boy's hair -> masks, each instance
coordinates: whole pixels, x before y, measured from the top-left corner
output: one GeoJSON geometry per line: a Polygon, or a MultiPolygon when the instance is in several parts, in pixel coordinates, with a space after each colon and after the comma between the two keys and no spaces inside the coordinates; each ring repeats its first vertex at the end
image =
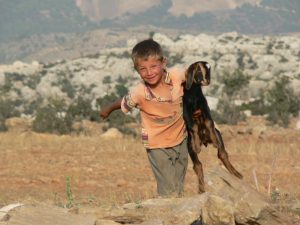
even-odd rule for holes
{"type": "Polygon", "coordinates": [[[140,42],[135,45],[132,51],[131,57],[134,64],[134,68],[137,69],[137,60],[140,59],[146,59],[150,56],[152,56],[156,57],[160,60],[162,61],[164,58],[162,49],[159,43],[158,43],[152,39],[147,39],[145,40],[140,42]]]}

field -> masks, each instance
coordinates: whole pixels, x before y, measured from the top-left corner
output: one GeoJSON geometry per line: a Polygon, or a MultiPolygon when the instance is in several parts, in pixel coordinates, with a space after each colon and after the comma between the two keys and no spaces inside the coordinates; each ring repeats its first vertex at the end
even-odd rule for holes
{"type": "MultiPolygon", "coordinates": [[[[138,139],[128,137],[113,139],[101,137],[100,132],[92,135],[79,135],[61,136],[46,134],[40,134],[32,132],[12,132],[0,133],[0,206],[17,202],[27,203],[42,202],[63,206],[69,203],[80,206],[87,205],[93,207],[115,205],[120,205],[127,202],[138,202],[150,198],[156,197],[156,184],[147,157],[146,152],[138,139]]],[[[269,195],[270,200],[281,201],[283,205],[300,198],[300,131],[293,130],[293,120],[290,128],[286,129],[276,127],[266,126],[263,118],[253,118],[236,126],[220,126],[226,147],[232,163],[244,176],[245,182],[265,195],[269,195]],[[254,173],[257,178],[257,186],[254,177],[254,173]]],[[[199,155],[204,165],[204,171],[208,171],[215,166],[220,163],[216,155],[216,149],[210,147],[204,148],[199,155]]],[[[185,185],[185,196],[191,196],[197,194],[197,184],[190,160],[185,185]]]]}

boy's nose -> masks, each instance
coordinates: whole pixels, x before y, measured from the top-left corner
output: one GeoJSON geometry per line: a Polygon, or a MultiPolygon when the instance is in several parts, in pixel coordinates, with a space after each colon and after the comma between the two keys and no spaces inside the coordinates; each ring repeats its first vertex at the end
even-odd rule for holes
{"type": "Polygon", "coordinates": [[[147,75],[151,75],[153,71],[151,68],[145,68],[143,72],[145,76],[146,75],[147,77],[147,75]]]}
{"type": "Polygon", "coordinates": [[[150,74],[152,74],[153,70],[150,68],[147,69],[147,72],[148,76],[150,74]]]}

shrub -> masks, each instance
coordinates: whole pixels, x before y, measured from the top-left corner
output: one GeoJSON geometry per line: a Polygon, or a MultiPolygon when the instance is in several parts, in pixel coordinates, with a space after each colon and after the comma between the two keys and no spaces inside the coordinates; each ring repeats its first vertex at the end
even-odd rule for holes
{"type": "Polygon", "coordinates": [[[213,117],[217,123],[236,124],[241,120],[245,120],[245,115],[241,112],[241,107],[234,104],[234,100],[239,99],[243,89],[248,85],[250,78],[249,76],[245,74],[240,70],[236,70],[232,73],[227,71],[223,72],[223,76],[221,77],[221,81],[224,85],[223,90],[223,94],[219,100],[217,107],[217,111],[213,112],[213,117]]]}
{"type": "Polygon", "coordinates": [[[73,120],[79,120],[86,119],[94,121],[99,121],[99,118],[98,111],[93,110],[91,104],[91,100],[88,99],[84,99],[84,98],[80,96],[74,100],[72,104],[68,107],[67,111],[67,115],[73,118],[73,120]]]}
{"type": "Polygon", "coordinates": [[[67,109],[67,107],[63,99],[50,99],[48,104],[46,106],[40,107],[37,110],[36,116],[33,122],[33,130],[37,132],[46,133],[66,134],[70,133],[73,129],[72,128],[73,117],[66,113],[67,109]]]}
{"type": "MultiPolygon", "coordinates": [[[[123,133],[128,134],[136,135],[135,131],[129,128],[126,128],[125,125],[127,123],[134,122],[135,120],[133,117],[126,115],[119,110],[117,111],[112,112],[107,120],[108,124],[108,127],[104,128],[105,129],[112,127],[114,127],[116,128],[123,133]]],[[[119,97],[114,93],[111,94],[97,99],[97,104],[101,107],[99,108],[106,106],[119,99],[119,97]]]]}
{"type": "Polygon", "coordinates": [[[246,117],[242,111],[241,112],[241,107],[234,104],[233,101],[229,101],[229,99],[223,98],[221,99],[220,99],[217,107],[217,111],[212,111],[212,116],[216,123],[223,124],[227,124],[234,125],[238,123],[238,121],[244,120],[246,117]]]}
{"type": "Polygon", "coordinates": [[[273,124],[277,124],[283,127],[288,127],[289,123],[290,116],[297,116],[297,114],[300,109],[300,102],[299,98],[295,95],[293,91],[289,86],[290,80],[286,77],[281,77],[275,81],[274,85],[270,88],[261,91],[259,98],[252,102],[243,105],[241,109],[247,109],[251,110],[252,114],[257,115],[267,115],[267,120],[273,124]]]}
{"type": "Polygon", "coordinates": [[[225,71],[223,74],[222,78],[221,76],[221,81],[224,85],[224,89],[223,90],[228,97],[231,98],[236,98],[240,91],[244,88],[249,84],[250,76],[246,74],[245,74],[240,70],[238,69],[231,73],[229,71],[225,71]]]}
{"type": "Polygon", "coordinates": [[[264,91],[261,91],[258,98],[251,102],[242,104],[241,109],[242,110],[250,110],[253,115],[264,115],[268,113],[268,107],[266,105],[266,100],[264,95],[264,91]]]}
{"type": "Polygon", "coordinates": [[[20,114],[15,108],[15,102],[14,102],[10,100],[0,98],[0,132],[3,131],[7,131],[7,127],[5,125],[5,120],[9,118],[19,116],[20,114]]]}
{"type": "Polygon", "coordinates": [[[117,84],[115,87],[116,91],[116,93],[119,97],[123,97],[124,96],[128,93],[128,89],[125,85],[121,84],[117,84]]]}
{"type": "Polygon", "coordinates": [[[293,91],[289,86],[290,81],[288,77],[280,77],[274,84],[271,88],[266,91],[266,95],[267,107],[268,114],[267,119],[273,124],[277,124],[286,128],[289,124],[289,119],[291,115],[296,116],[300,108],[300,102],[299,98],[295,95],[293,91]]]}

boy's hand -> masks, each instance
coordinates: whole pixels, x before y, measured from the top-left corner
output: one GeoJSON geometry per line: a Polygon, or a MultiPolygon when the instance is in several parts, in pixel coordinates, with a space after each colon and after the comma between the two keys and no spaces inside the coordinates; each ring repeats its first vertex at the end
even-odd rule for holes
{"type": "Polygon", "coordinates": [[[102,110],[101,108],[99,115],[100,113],[100,117],[103,119],[106,119],[110,114],[113,111],[121,108],[121,103],[122,99],[118,99],[120,100],[117,100],[111,104],[107,106],[105,106],[102,110]]]}
{"type": "Polygon", "coordinates": [[[103,120],[107,118],[108,118],[108,117],[110,114],[111,110],[107,107],[103,109],[102,109],[99,114],[100,114],[100,116],[103,120]]]}

